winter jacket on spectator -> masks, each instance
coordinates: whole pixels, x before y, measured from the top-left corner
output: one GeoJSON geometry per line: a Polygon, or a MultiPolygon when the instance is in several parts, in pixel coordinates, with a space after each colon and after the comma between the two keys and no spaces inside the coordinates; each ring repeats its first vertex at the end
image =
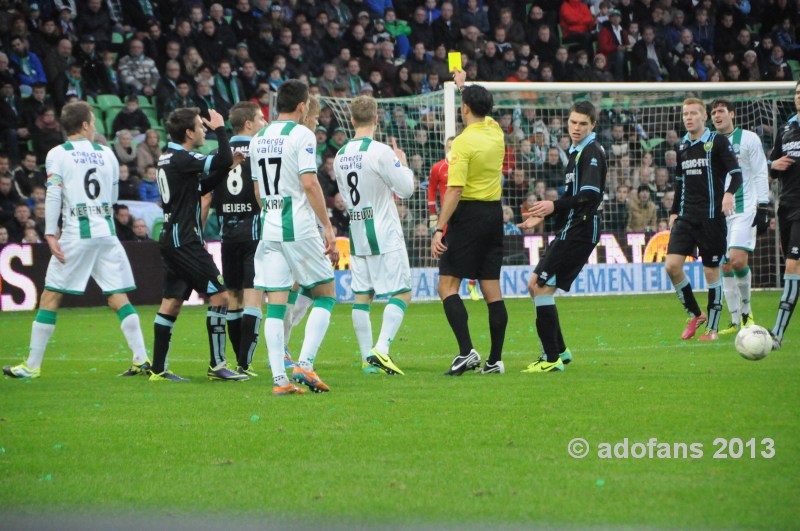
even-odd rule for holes
{"type": "Polygon", "coordinates": [[[77,63],[81,64],[82,68],[82,78],[85,84],[87,91],[92,94],[104,94],[113,93],[113,88],[110,81],[108,70],[103,62],[102,57],[94,51],[87,53],[80,46],[75,54],[77,63]]]}
{"type": "Polygon", "coordinates": [[[614,30],[610,22],[603,25],[598,35],[598,39],[597,52],[605,54],[608,57],[612,55],[618,51],[619,46],[623,46],[627,45],[628,39],[628,32],[624,29],[620,28],[620,33],[621,39],[618,39],[614,30]]]}
{"type": "Polygon", "coordinates": [[[81,10],[79,15],[75,21],[76,32],[82,37],[85,35],[92,35],[101,46],[111,42],[110,31],[114,25],[106,2],[100,2],[98,11],[93,10],[88,4],[85,8],[81,10]]]}
{"type": "Polygon", "coordinates": [[[234,10],[231,21],[232,28],[235,34],[237,41],[242,42],[247,42],[251,44],[259,37],[259,25],[260,19],[255,17],[248,3],[247,11],[241,11],[238,6],[234,10]]]}
{"type": "Polygon", "coordinates": [[[139,191],[139,196],[141,201],[149,202],[158,203],[161,199],[157,184],[155,181],[151,182],[147,181],[142,181],[138,187],[139,191]]]}
{"type": "Polygon", "coordinates": [[[122,84],[140,93],[146,85],[155,88],[158,83],[160,76],[154,60],[143,55],[136,57],[127,55],[119,60],[118,69],[122,84]]]}
{"type": "Polygon", "coordinates": [[[147,144],[147,142],[142,142],[136,146],[136,163],[138,175],[145,175],[146,168],[149,166],[157,166],[158,160],[162,153],[159,145],[152,147],[147,144]]]}
{"type": "Polygon", "coordinates": [[[40,60],[35,53],[28,51],[26,55],[20,56],[15,53],[9,54],[9,60],[13,65],[16,72],[16,77],[19,84],[30,86],[38,82],[47,83],[47,79],[44,68],[40,60]]]}
{"type": "Polygon", "coordinates": [[[487,34],[490,32],[490,28],[488,16],[485,10],[478,5],[474,11],[472,11],[465,7],[461,14],[462,25],[466,28],[472,25],[476,26],[482,34],[487,34]]]}
{"type": "Polygon", "coordinates": [[[119,131],[125,129],[132,131],[135,130],[142,133],[151,128],[151,125],[149,120],[142,110],[137,108],[134,112],[130,112],[124,107],[113,120],[111,133],[114,135],[119,131]]]}
{"type": "Polygon", "coordinates": [[[54,82],[52,92],[53,98],[56,108],[59,112],[66,102],[68,94],[74,94],[80,99],[85,100],[87,96],[94,93],[89,92],[80,72],[74,72],[74,68],[70,67],[68,70],[59,75],[54,82]],[[77,73],[77,76],[72,74],[77,73]]]}
{"type": "Polygon", "coordinates": [[[62,143],[64,138],[61,126],[55,117],[55,113],[50,109],[37,119],[31,131],[31,135],[37,160],[44,161],[50,149],[62,143]]]}
{"type": "Polygon", "coordinates": [[[559,12],[559,23],[562,29],[562,38],[568,37],[574,33],[586,33],[591,32],[594,27],[593,17],[587,5],[580,0],[569,0],[562,3],[559,12]]]}

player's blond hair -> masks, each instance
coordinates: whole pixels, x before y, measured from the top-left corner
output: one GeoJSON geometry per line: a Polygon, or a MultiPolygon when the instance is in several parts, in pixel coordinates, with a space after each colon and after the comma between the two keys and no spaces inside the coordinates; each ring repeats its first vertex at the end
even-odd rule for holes
{"type": "Polygon", "coordinates": [[[371,96],[362,95],[353,99],[350,105],[351,114],[355,127],[372,125],[377,115],[377,101],[371,96]]]}
{"type": "Polygon", "coordinates": [[[701,99],[691,97],[685,99],[682,104],[682,107],[686,107],[685,106],[694,104],[699,105],[703,113],[703,114],[707,114],[705,104],[701,99]]]}
{"type": "Polygon", "coordinates": [[[308,101],[307,112],[303,124],[305,126],[313,131],[315,128],[317,123],[317,119],[321,111],[321,106],[319,98],[315,95],[310,95],[308,101]]]}

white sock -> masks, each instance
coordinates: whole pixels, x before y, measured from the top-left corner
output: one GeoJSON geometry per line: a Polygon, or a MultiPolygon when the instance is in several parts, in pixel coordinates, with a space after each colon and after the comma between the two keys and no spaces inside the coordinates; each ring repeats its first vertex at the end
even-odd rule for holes
{"type": "Polygon", "coordinates": [[[288,347],[290,340],[291,334],[294,327],[293,322],[291,317],[293,313],[294,305],[292,304],[287,304],[286,314],[288,317],[284,319],[284,337],[285,345],[288,347]]]}
{"type": "Polygon", "coordinates": [[[274,379],[280,376],[286,376],[284,364],[284,319],[286,311],[286,306],[279,304],[269,304],[267,310],[267,316],[264,322],[264,334],[266,341],[270,366],[274,379]]]}
{"type": "Polygon", "coordinates": [[[40,368],[47,344],[55,329],[55,324],[43,323],[35,320],[32,326],[30,346],[30,352],[27,360],[26,365],[30,370],[40,368]]]}
{"type": "Polygon", "coordinates": [[[750,302],[751,298],[751,282],[752,276],[750,268],[748,267],[745,275],[740,277],[735,277],[741,299],[741,308],[740,310],[742,314],[751,314],[751,306],[750,302]]]}
{"type": "Polygon", "coordinates": [[[366,363],[366,360],[369,355],[372,348],[372,328],[371,324],[368,304],[353,304],[352,310],[351,314],[354,328],[359,346],[361,355],[362,363],[366,363]]]}
{"type": "Polygon", "coordinates": [[[314,306],[310,313],[305,329],[305,334],[300,356],[298,362],[303,368],[308,369],[313,368],[314,362],[320,346],[330,324],[331,312],[335,303],[335,299],[330,297],[318,297],[314,302],[314,306]]]}
{"type": "Polygon", "coordinates": [[[402,323],[405,314],[406,304],[402,301],[393,297],[386,306],[383,313],[383,319],[380,334],[375,348],[379,353],[388,355],[391,344],[395,337],[398,330],[402,323]]]}
{"type": "Polygon", "coordinates": [[[736,278],[733,276],[722,276],[726,304],[731,315],[731,322],[732,322],[738,325],[740,322],[740,293],[736,283],[736,278]]]}
{"type": "Polygon", "coordinates": [[[298,295],[294,305],[293,311],[291,314],[292,328],[297,327],[304,318],[308,310],[315,300],[306,294],[306,290],[301,290],[298,295]]]}
{"type": "Polygon", "coordinates": [[[120,324],[120,327],[125,337],[129,347],[133,353],[133,363],[139,365],[148,359],[146,352],[144,340],[139,317],[137,313],[132,313],[123,318],[120,324]]]}

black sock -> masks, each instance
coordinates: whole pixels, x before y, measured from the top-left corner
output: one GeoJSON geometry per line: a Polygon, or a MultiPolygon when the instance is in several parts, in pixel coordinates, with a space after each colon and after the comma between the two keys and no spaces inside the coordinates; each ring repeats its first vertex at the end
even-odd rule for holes
{"type": "Polygon", "coordinates": [[[560,325],[559,326],[558,331],[558,336],[557,336],[559,355],[567,350],[560,325]]]}
{"type": "Polygon", "coordinates": [[[673,286],[680,300],[687,312],[696,317],[699,317],[702,313],[693,293],[691,285],[688,279],[685,276],[684,280],[673,286]]]}
{"type": "Polygon", "coordinates": [[[459,355],[465,356],[469,354],[473,347],[470,336],[468,325],[468,314],[465,306],[459,295],[455,294],[444,299],[443,303],[445,314],[458,342],[459,350],[459,355]]]}
{"type": "Polygon", "coordinates": [[[716,282],[716,283],[709,285],[708,290],[707,320],[706,327],[717,332],[721,315],[723,291],[721,279],[716,282]]]}
{"type": "Polygon", "coordinates": [[[237,309],[239,310],[228,311],[226,315],[227,327],[227,335],[238,361],[240,353],[242,321],[243,309],[237,309]]]}
{"type": "Polygon", "coordinates": [[[542,296],[543,301],[536,301],[539,297],[535,298],[536,308],[536,325],[538,334],[548,362],[554,362],[559,359],[560,349],[559,341],[560,329],[559,319],[557,309],[554,303],[551,296],[542,296]]]}
{"type": "Polygon", "coordinates": [[[501,360],[505,334],[508,321],[508,314],[503,300],[499,300],[487,305],[489,316],[489,323],[491,342],[491,348],[488,363],[493,364],[501,360]]]}
{"type": "Polygon", "coordinates": [[[210,351],[210,367],[213,368],[225,361],[226,333],[226,327],[225,329],[227,308],[226,306],[209,306],[207,313],[207,320],[206,320],[210,351]]]}
{"type": "Polygon", "coordinates": [[[152,371],[157,374],[163,373],[165,371],[173,327],[177,317],[171,316],[158,312],[154,322],[154,337],[153,356],[152,371]]]}
{"type": "Polygon", "coordinates": [[[253,357],[257,346],[262,319],[262,315],[260,309],[252,307],[246,307],[241,322],[242,331],[240,347],[237,356],[238,365],[243,368],[249,368],[252,363],[253,357]]]}

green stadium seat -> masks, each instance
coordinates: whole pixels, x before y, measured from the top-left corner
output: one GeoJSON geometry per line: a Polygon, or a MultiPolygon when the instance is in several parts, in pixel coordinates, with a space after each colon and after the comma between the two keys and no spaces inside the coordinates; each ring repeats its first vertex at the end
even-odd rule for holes
{"type": "Polygon", "coordinates": [[[143,108],[141,109],[147,117],[150,122],[151,126],[155,125],[159,123],[156,110],[155,108],[143,108]]]}
{"type": "Polygon", "coordinates": [[[796,60],[786,60],[792,74],[792,80],[800,80],[800,61],[796,60]]]}
{"type": "Polygon", "coordinates": [[[163,217],[155,218],[153,223],[152,238],[157,241],[159,239],[162,228],[164,222],[163,217]]]}
{"type": "Polygon", "coordinates": [[[111,43],[114,44],[118,44],[120,45],[124,43],[124,36],[117,32],[112,32],[111,39],[111,43]]]}
{"type": "Polygon", "coordinates": [[[106,111],[105,118],[105,129],[108,134],[113,134],[113,122],[120,110],[119,108],[115,109],[110,109],[106,111]]]}
{"type": "Polygon", "coordinates": [[[102,119],[102,114],[96,112],[95,115],[95,121],[96,131],[101,134],[101,135],[106,136],[106,130],[103,118],[102,119]]]}
{"type": "Polygon", "coordinates": [[[118,96],[113,94],[101,94],[97,96],[97,105],[105,111],[112,108],[120,108],[124,107],[124,104],[118,96]]]}
{"type": "Polygon", "coordinates": [[[139,105],[142,110],[148,109],[152,109],[155,110],[155,106],[150,100],[150,99],[145,96],[140,95],[139,98],[139,105]]]}

